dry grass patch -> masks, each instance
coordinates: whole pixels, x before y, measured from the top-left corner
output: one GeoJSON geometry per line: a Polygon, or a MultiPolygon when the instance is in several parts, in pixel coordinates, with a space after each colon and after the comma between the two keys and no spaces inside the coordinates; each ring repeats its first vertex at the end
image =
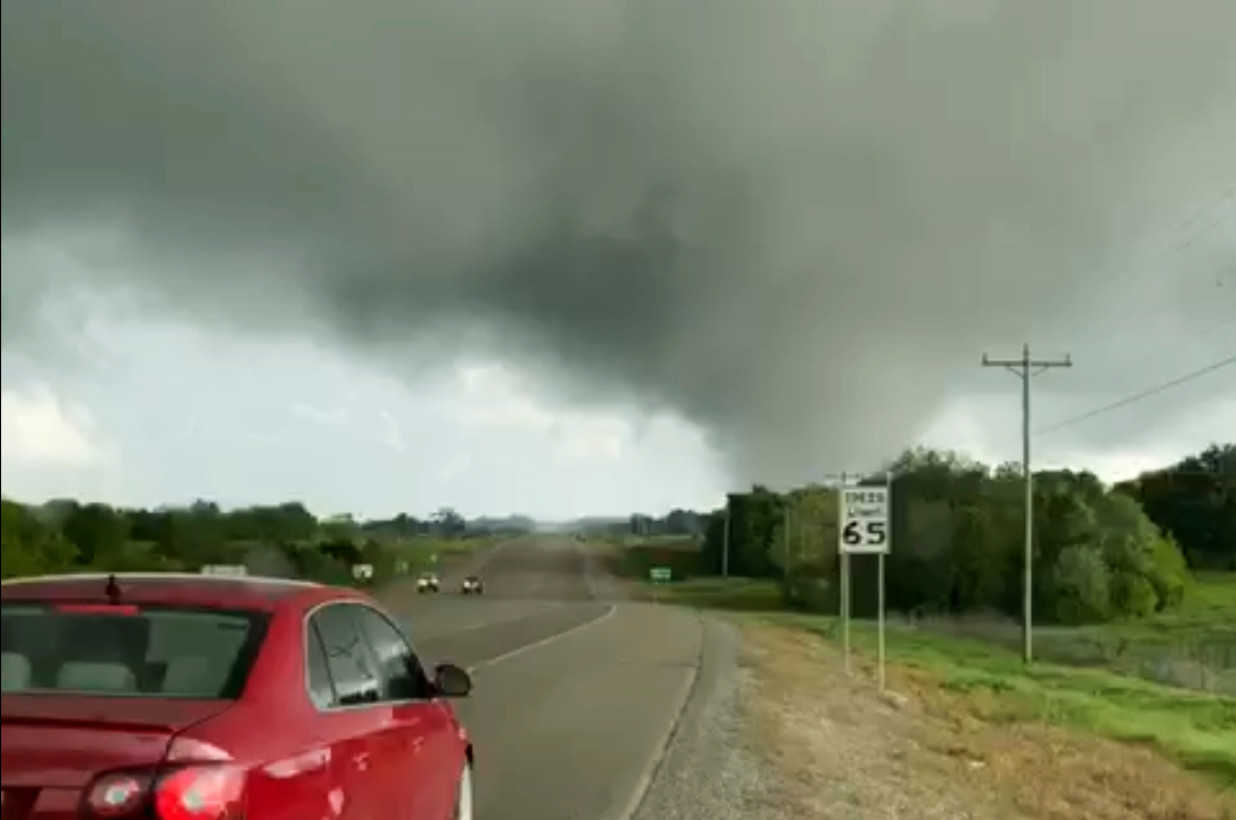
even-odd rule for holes
{"type": "Polygon", "coordinates": [[[841,653],[833,644],[810,632],[749,619],[743,622],[745,675],[747,722],[755,748],[781,773],[798,818],[872,820],[1236,820],[1236,799],[1217,794],[1213,783],[1146,748],[1097,738],[1034,718],[1015,693],[982,688],[966,691],[945,685],[944,677],[932,670],[889,665],[889,695],[881,696],[875,689],[869,664],[856,655],[854,677],[845,675],[841,653]]]}

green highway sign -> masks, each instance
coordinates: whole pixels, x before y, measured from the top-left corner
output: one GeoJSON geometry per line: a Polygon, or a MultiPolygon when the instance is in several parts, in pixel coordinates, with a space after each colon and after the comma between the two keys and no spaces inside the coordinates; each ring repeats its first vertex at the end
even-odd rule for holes
{"type": "Polygon", "coordinates": [[[655,583],[669,583],[672,579],[672,572],[670,568],[666,567],[654,567],[649,570],[650,580],[655,583]]]}

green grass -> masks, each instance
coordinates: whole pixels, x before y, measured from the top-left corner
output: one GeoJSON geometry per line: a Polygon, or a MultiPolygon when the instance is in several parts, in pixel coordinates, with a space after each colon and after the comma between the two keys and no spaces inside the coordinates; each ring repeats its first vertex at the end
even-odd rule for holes
{"type": "Polygon", "coordinates": [[[660,548],[675,549],[687,551],[699,551],[701,544],[700,539],[692,536],[676,535],[658,535],[648,536],[626,535],[618,541],[627,548],[660,548]]]}
{"type": "Polygon", "coordinates": [[[729,579],[708,577],[661,585],[648,584],[645,588],[648,595],[657,600],[704,608],[751,612],[770,612],[783,609],[783,597],[778,585],[761,580],[738,578],[729,579]]]}
{"type": "MultiPolygon", "coordinates": [[[[1227,789],[1236,790],[1236,698],[1217,692],[1201,692],[1158,683],[1133,673],[1137,660],[1154,657],[1154,651],[1183,653],[1193,646],[1236,640],[1236,577],[1229,575],[1203,575],[1180,609],[1141,621],[1071,629],[1048,628],[1036,630],[1037,656],[1069,655],[1067,649],[1096,641],[1125,648],[1105,665],[1079,666],[1047,660],[1025,668],[1017,651],[1001,642],[890,623],[886,634],[888,661],[929,671],[946,690],[980,696],[994,720],[1039,721],[1068,726],[1127,743],[1149,744],[1187,768],[1206,774],[1227,789]]],[[[785,612],[778,583],[768,580],[707,578],[655,587],[658,600],[744,614],[740,616],[806,630],[835,641],[840,636],[837,617],[785,612]]],[[[871,623],[855,622],[851,630],[852,644],[859,653],[875,655],[876,631],[871,623]]]]}
{"type": "Polygon", "coordinates": [[[407,562],[407,575],[434,569],[442,559],[452,556],[472,553],[495,545],[500,539],[486,537],[455,539],[420,536],[389,544],[388,548],[397,561],[407,562]]]}
{"type": "Polygon", "coordinates": [[[1200,574],[1188,590],[1181,607],[1144,619],[1123,621],[1077,628],[1037,627],[1035,636],[1036,652],[1040,657],[1064,663],[1102,667],[1164,683],[1236,696],[1236,574],[1200,574]]]}
{"type": "Polygon", "coordinates": [[[459,538],[441,538],[426,536],[410,539],[404,543],[417,552],[442,555],[450,554],[469,553],[495,545],[500,539],[489,537],[459,538]]]}
{"type": "MultiPolygon", "coordinates": [[[[1065,665],[1101,668],[1169,685],[1236,696],[1236,573],[1200,574],[1179,607],[1148,618],[1081,627],[1035,626],[1035,657],[1065,665]]],[[[775,580],[720,579],[713,577],[672,584],[658,594],[661,599],[718,609],[750,610],[754,608],[786,609],[775,580]],[[757,608],[752,601],[763,601],[757,608]]],[[[917,622],[920,629],[979,640],[1015,651],[1021,644],[1020,627],[1013,619],[985,618],[930,618],[917,622]]],[[[629,577],[647,578],[648,553],[641,550],[625,550],[623,557],[629,577]]],[[[892,613],[889,620],[896,625],[905,621],[892,613]]]]}
{"type": "MultiPolygon", "coordinates": [[[[994,717],[1015,721],[1031,720],[1071,726],[1124,742],[1149,744],[1191,769],[1208,774],[1228,789],[1236,789],[1236,699],[1166,686],[1108,670],[1039,663],[1026,668],[1017,653],[986,642],[920,630],[891,629],[886,632],[887,656],[891,662],[928,670],[938,675],[944,688],[961,693],[982,692],[998,696],[994,717]]],[[[839,623],[834,617],[786,614],[762,615],[769,621],[814,632],[834,641],[839,635],[839,623]]],[[[875,654],[876,631],[869,623],[852,624],[851,642],[859,652],[875,654]]]]}

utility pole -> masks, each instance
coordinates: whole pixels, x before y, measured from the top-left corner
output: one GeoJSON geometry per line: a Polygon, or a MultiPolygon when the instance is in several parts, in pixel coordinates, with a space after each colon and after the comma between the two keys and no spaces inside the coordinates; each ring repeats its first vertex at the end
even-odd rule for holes
{"type": "Polygon", "coordinates": [[[783,571],[785,579],[788,581],[790,574],[790,529],[791,517],[790,500],[792,497],[792,493],[787,493],[783,508],[783,523],[782,527],[783,555],[783,571]]]}
{"type": "Polygon", "coordinates": [[[728,577],[730,537],[731,525],[731,501],[729,493],[727,491],[726,501],[724,527],[722,558],[722,577],[728,577]]]}
{"type": "Polygon", "coordinates": [[[1033,530],[1033,479],[1031,466],[1030,433],[1031,406],[1030,399],[1030,382],[1033,377],[1051,368],[1072,367],[1071,357],[1054,360],[1037,360],[1031,358],[1029,344],[1024,344],[1021,359],[992,359],[985,352],[981,363],[986,367],[1002,367],[1020,378],[1022,382],[1022,402],[1023,408],[1022,431],[1023,442],[1024,516],[1023,619],[1022,629],[1024,662],[1029,665],[1033,660],[1032,637],[1033,530]]]}

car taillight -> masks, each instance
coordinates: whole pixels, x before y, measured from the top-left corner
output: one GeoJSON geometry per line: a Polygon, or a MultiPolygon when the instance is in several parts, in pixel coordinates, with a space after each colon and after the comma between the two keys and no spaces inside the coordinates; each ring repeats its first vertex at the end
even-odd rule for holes
{"type": "Polygon", "coordinates": [[[150,817],[150,808],[154,809],[153,817],[159,820],[244,820],[243,804],[245,781],[244,768],[229,764],[207,764],[181,767],[161,774],[150,772],[120,772],[103,775],[90,786],[85,798],[85,816],[95,820],[125,820],[150,817]]]}
{"type": "Polygon", "coordinates": [[[226,765],[194,766],[176,770],[162,777],[156,785],[154,799],[155,813],[159,820],[242,820],[245,774],[242,767],[226,765]]]}
{"type": "Polygon", "coordinates": [[[86,796],[87,816],[101,819],[136,817],[145,802],[152,779],[150,773],[114,773],[102,776],[92,784],[86,796]]]}

